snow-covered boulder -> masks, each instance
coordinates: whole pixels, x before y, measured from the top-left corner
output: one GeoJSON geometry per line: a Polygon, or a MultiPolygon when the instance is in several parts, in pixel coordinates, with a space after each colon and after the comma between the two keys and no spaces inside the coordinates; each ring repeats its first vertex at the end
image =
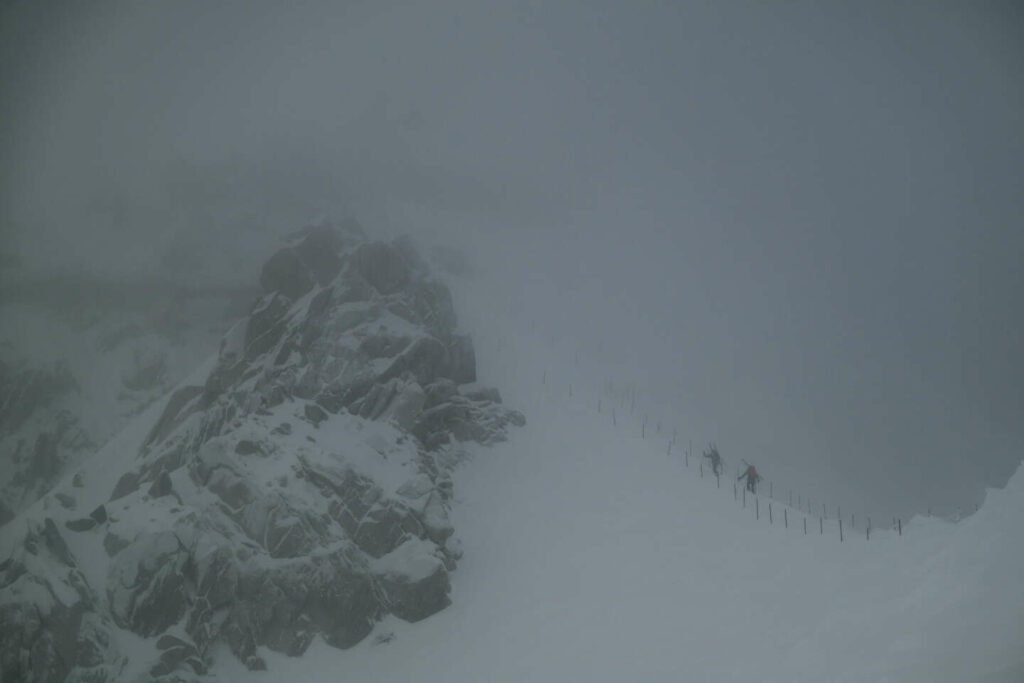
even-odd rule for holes
{"type": "Polygon", "coordinates": [[[432,542],[420,539],[410,539],[373,563],[374,572],[384,590],[390,611],[398,617],[408,621],[419,621],[449,605],[449,580],[440,548],[432,542]]]}
{"type": "Polygon", "coordinates": [[[98,607],[96,598],[52,518],[45,518],[42,523],[31,523],[20,546],[0,566],[0,680],[54,682],[69,680],[115,680],[124,662],[111,647],[110,628],[98,607]]]}

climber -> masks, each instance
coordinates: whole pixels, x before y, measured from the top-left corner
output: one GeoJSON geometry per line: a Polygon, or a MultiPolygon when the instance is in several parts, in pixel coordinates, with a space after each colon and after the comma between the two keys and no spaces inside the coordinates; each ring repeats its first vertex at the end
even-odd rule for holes
{"type": "Polygon", "coordinates": [[[762,478],[757,472],[754,466],[748,464],[748,466],[744,473],[740,475],[736,480],[747,479],[746,487],[751,493],[756,494],[756,485],[762,478]]]}
{"type": "Polygon", "coordinates": [[[720,476],[722,467],[722,459],[715,444],[711,443],[707,451],[704,452],[703,457],[710,460],[713,472],[716,477],[720,476]]]}

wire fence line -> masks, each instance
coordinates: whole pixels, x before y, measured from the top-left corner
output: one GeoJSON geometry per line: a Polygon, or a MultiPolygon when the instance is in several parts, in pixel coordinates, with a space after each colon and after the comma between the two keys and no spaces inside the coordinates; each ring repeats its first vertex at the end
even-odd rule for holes
{"type": "MultiPolygon", "coordinates": [[[[879,530],[891,530],[898,538],[903,536],[903,519],[894,515],[879,527],[868,514],[858,517],[854,511],[844,517],[841,506],[806,496],[790,487],[780,486],[777,497],[774,479],[763,479],[750,488],[745,481],[742,486],[733,478],[733,500],[744,509],[751,508],[754,520],[761,523],[763,517],[769,527],[780,526],[787,532],[793,526],[793,531],[808,536],[813,534],[813,527],[818,526],[818,536],[832,535],[842,543],[858,537],[868,542],[879,530]],[[752,504],[747,501],[749,492],[752,504]]],[[[651,421],[649,415],[638,402],[638,396],[635,384],[622,385],[606,379],[593,407],[595,413],[604,417],[618,430],[635,430],[641,441],[664,440],[666,457],[677,456],[686,470],[693,470],[698,479],[714,480],[715,488],[721,489],[723,472],[714,473],[711,466],[705,468],[704,453],[695,456],[692,439],[688,439],[686,444],[679,444],[679,430],[673,427],[670,434],[663,421],[651,421]]],[[[573,382],[552,382],[550,373],[543,371],[541,381],[553,396],[563,395],[567,400],[573,398],[573,382]]],[[[581,383],[577,382],[577,396],[586,395],[578,391],[581,383]]],[[[743,478],[737,465],[736,477],[743,478]]]]}

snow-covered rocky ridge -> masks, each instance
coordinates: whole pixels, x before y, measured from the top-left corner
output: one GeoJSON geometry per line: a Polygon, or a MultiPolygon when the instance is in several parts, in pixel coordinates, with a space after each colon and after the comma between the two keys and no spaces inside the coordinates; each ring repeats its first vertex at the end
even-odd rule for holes
{"type": "Polygon", "coordinates": [[[0,526],[45,494],[61,476],[91,455],[145,408],[165,394],[216,349],[218,340],[233,321],[226,315],[239,292],[228,290],[187,291],[164,286],[119,285],[81,279],[73,281],[2,282],[5,294],[0,310],[0,526]]]}
{"type": "Polygon", "coordinates": [[[222,644],[251,670],[265,667],[260,650],[300,655],[315,637],[342,649],[358,642],[387,614],[414,622],[449,605],[449,573],[460,555],[448,516],[452,492],[450,473],[464,453],[459,443],[503,441],[508,427],[525,423],[522,414],[503,406],[497,390],[478,386],[470,337],[457,333],[451,296],[407,242],[368,242],[355,224],[307,228],[265,264],[260,281],[265,292],[247,317],[224,335],[217,357],[140,417],[72,475],[0,531],[4,561],[0,566],[0,679],[41,681],[190,680],[206,676],[214,649],[222,644]]]}

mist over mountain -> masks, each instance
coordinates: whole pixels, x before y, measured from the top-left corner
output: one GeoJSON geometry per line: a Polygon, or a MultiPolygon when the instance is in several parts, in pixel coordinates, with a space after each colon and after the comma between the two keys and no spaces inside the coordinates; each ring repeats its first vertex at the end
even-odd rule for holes
{"type": "MultiPolygon", "coordinates": [[[[726,651],[690,627],[709,618],[725,632],[743,618],[748,639],[785,625],[763,654],[777,680],[828,679],[815,651],[847,660],[850,680],[1013,678],[1018,660],[933,620],[1001,618],[1000,646],[1013,641],[1018,613],[996,601],[1018,559],[998,546],[1011,532],[1023,442],[1024,236],[1023,13],[1014,2],[829,5],[690,2],[319,2],[7,2],[0,4],[0,514],[7,632],[50,634],[37,652],[26,638],[12,642],[2,666],[42,677],[145,676],[249,677],[247,663],[311,679],[341,660],[357,680],[381,669],[406,678],[419,648],[457,678],[578,678],[585,673],[561,660],[600,662],[587,675],[611,677],[610,643],[648,652],[643,642],[590,624],[567,651],[519,639],[520,650],[552,666],[527,671],[494,650],[485,605],[510,615],[510,638],[541,624],[568,631],[589,598],[642,576],[693,619],[671,619],[644,593],[615,590],[630,635],[654,612],[666,632],[685,632],[696,678],[749,678],[755,667],[722,664],[726,651]],[[679,477],[700,474],[653,459],[699,453],[716,443],[731,478],[749,463],[765,475],[771,501],[822,522],[893,520],[897,542],[814,553],[786,535],[770,543],[679,477]],[[368,494],[415,540],[398,564],[424,568],[432,617],[412,624],[383,568],[325,503],[368,494]],[[268,577],[247,553],[293,562],[294,574],[354,563],[354,617],[336,622],[299,600],[281,604],[251,585],[268,577]],[[106,591],[112,576],[150,575],[126,559],[155,554],[182,571],[161,577],[174,599],[135,611],[140,595],[106,591]],[[196,579],[207,540],[234,553],[238,572],[210,618],[196,579]],[[460,522],[477,559],[458,562],[398,473],[414,469],[430,481],[409,484],[460,522]],[[671,575],[717,574],[709,593],[737,588],[726,619],[671,575]],[[348,448],[376,470],[316,486],[317,469],[348,448]],[[591,534],[584,518],[598,519],[642,559],[602,559],[607,537],[591,534]],[[804,618],[832,625],[812,634],[764,597],[775,585],[804,618]],[[881,655],[875,670],[835,653],[849,637],[881,655]],[[426,627],[437,622],[477,645],[472,659],[449,656],[453,644],[426,627]],[[703,561],[778,567],[771,580],[713,569],[703,561]],[[855,636],[878,616],[921,635],[855,636]],[[814,572],[828,569],[847,583],[836,602],[814,572]],[[563,582],[554,591],[523,558],[533,557],[563,582]],[[445,433],[471,457],[437,457],[445,433]],[[340,660],[320,650],[365,634],[340,660]],[[284,521],[254,512],[278,494],[284,521]],[[351,541],[357,550],[324,560],[320,550],[351,541]],[[516,514],[502,519],[485,504],[493,497],[516,514]],[[248,612],[261,602],[282,606],[269,618],[248,612]],[[937,655],[964,639],[964,657],[937,655]],[[298,665],[277,655],[313,649],[298,665]],[[127,496],[109,500],[122,475],[127,496]],[[645,463],[636,474],[614,458],[645,463]],[[900,537],[900,519],[920,532],[900,537]]],[[[671,656],[635,657],[619,677],[683,672],[671,656]]]]}
{"type": "Polygon", "coordinates": [[[656,4],[637,11],[614,3],[501,3],[495,8],[454,0],[437,6],[310,3],[295,11],[272,4],[5,3],[0,65],[3,151],[0,254],[24,271],[246,287],[252,283],[283,228],[353,214],[384,239],[411,232],[424,242],[458,245],[485,268],[503,273],[512,298],[558,338],[571,338],[663,398],[665,410],[698,417],[702,430],[733,451],[786,468],[805,484],[901,511],[974,507],[986,486],[1007,481],[1021,443],[1020,289],[1023,142],[1017,120],[1024,97],[1014,66],[1022,62],[1019,11],[1007,4],[823,8],[656,4]]]}

